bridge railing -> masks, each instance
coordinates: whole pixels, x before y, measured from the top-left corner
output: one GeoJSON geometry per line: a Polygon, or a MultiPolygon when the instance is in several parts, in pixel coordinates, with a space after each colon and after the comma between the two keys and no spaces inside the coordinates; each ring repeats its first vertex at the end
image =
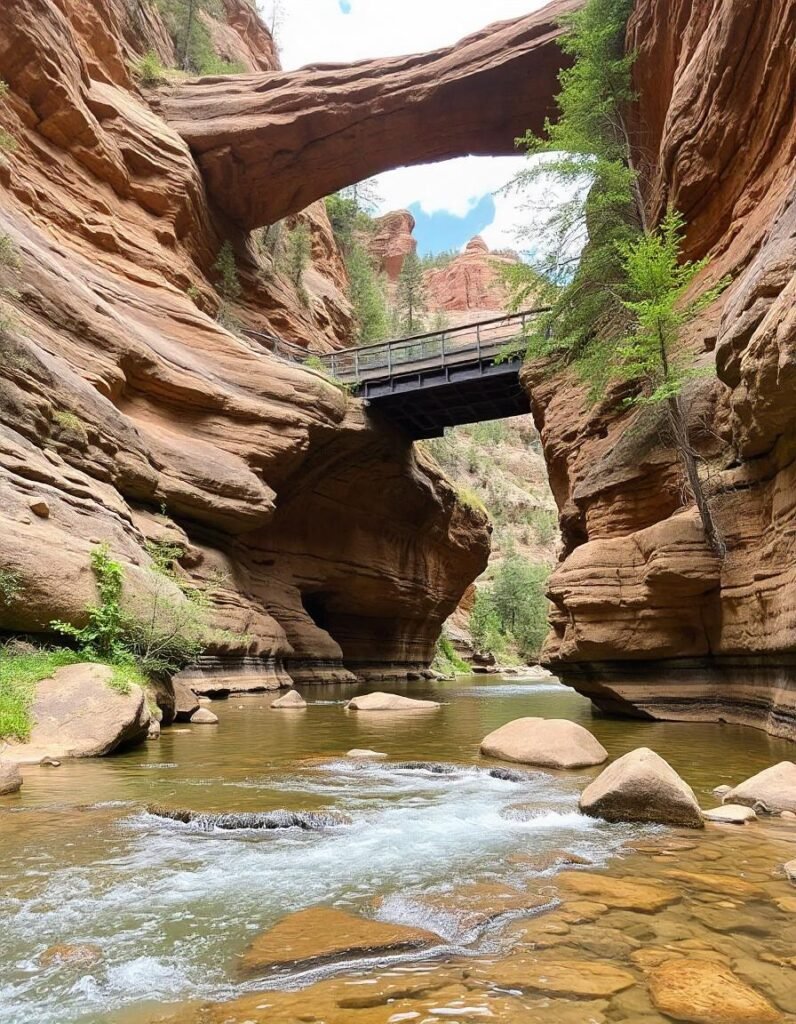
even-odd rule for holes
{"type": "Polygon", "coordinates": [[[370,379],[387,377],[467,362],[495,358],[501,350],[513,342],[521,340],[529,323],[548,309],[542,307],[521,312],[366,346],[318,354],[270,334],[248,330],[244,332],[280,357],[296,362],[305,362],[311,358],[318,361],[338,380],[351,384],[370,379]]]}

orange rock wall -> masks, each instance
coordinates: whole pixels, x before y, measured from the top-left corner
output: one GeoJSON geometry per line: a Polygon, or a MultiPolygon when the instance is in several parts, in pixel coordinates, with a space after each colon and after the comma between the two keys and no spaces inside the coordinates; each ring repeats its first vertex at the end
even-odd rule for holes
{"type": "Polygon", "coordinates": [[[567,556],[550,583],[555,615],[546,658],[566,679],[605,708],[651,717],[741,721],[796,739],[796,685],[792,668],[796,635],[796,409],[793,401],[796,343],[796,18],[796,0],[727,4],[719,0],[638,0],[629,26],[628,45],[638,49],[635,74],[639,97],[633,137],[651,214],[658,217],[670,203],[687,216],[687,255],[713,258],[698,284],[706,286],[728,272],[734,283],[684,338],[696,364],[718,374],[692,386],[686,396],[694,442],[702,457],[715,512],[729,547],[722,564],[706,548],[694,509],[684,505],[679,468],[651,411],[624,414],[614,395],[593,406],[574,377],[545,381],[541,367],[529,367],[526,374],[562,519],[567,556]]]}
{"type": "MultiPolygon", "coordinates": [[[[233,228],[209,204],[201,176],[187,145],[152,109],[131,75],[130,60],[152,47],[168,58],[168,38],[150,7],[113,0],[25,0],[0,7],[0,67],[11,92],[0,108],[0,124],[17,139],[18,149],[0,164],[0,234],[8,234],[19,256],[19,270],[2,269],[0,283],[19,292],[7,302],[14,321],[0,336],[0,567],[22,580],[23,598],[0,605],[0,631],[46,632],[52,618],[79,621],[95,594],[88,556],[103,541],[124,562],[130,595],[143,594],[149,580],[147,542],[166,540],[181,547],[181,573],[194,581],[214,580],[214,623],[241,636],[218,644],[195,677],[238,687],[285,684],[293,678],[322,681],[350,678],[350,671],[399,674],[429,663],[439,626],[487,560],[488,536],[484,519],[461,504],[435,468],[418,457],[406,441],[370,421],[360,405],[317,373],[273,358],[260,344],[225,328],[214,318],[221,304],[213,264],[224,239],[233,244],[243,292],[226,310],[238,323],[276,332],[319,350],[339,344],[351,328],[342,267],[322,205],[302,213],[312,232],[313,261],[305,276],[306,305],[259,253],[255,240],[233,228]]],[[[231,53],[261,69],[274,61],[269,39],[243,2],[225,0],[229,21],[217,27],[231,53]]]]}

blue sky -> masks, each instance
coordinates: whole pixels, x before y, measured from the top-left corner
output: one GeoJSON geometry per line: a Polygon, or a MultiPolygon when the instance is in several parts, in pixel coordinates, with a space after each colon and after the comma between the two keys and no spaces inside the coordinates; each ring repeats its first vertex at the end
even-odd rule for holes
{"type": "MultiPolygon", "coordinates": [[[[317,62],[346,62],[418,52],[452,44],[489,23],[524,15],[544,6],[545,0],[446,0],[258,0],[268,22],[275,3],[278,11],[276,38],[286,70],[317,62]]],[[[495,195],[525,162],[519,157],[466,157],[435,165],[397,169],[378,176],[377,187],[384,199],[378,212],[407,208],[416,216],[420,251],[425,253],[462,248],[471,237],[481,233],[489,246],[493,248],[516,248],[516,228],[529,220],[518,196],[495,195]]]]}
{"type": "Polygon", "coordinates": [[[416,224],[414,235],[418,242],[418,251],[420,255],[427,255],[450,250],[459,250],[472,238],[490,226],[495,220],[496,208],[494,198],[489,194],[481,197],[473,207],[461,217],[446,210],[437,210],[432,213],[426,213],[420,202],[410,204],[409,209],[415,218],[416,224]]]}

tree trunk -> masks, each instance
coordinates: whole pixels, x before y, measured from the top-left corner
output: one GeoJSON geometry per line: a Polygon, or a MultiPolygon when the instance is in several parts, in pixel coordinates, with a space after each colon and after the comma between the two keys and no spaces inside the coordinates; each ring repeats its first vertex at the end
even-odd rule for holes
{"type": "Polygon", "coordinates": [[[189,71],[190,44],[193,25],[196,0],[188,0],[188,5],[187,9],[185,37],[181,64],[184,71],[189,71]]]}
{"type": "Polygon", "coordinates": [[[719,531],[712,514],[707,496],[704,490],[696,457],[690,444],[686,422],[680,397],[675,396],[668,399],[668,413],[676,450],[685,470],[687,480],[699,512],[706,537],[715,556],[723,560],[727,552],[726,544],[719,531]]]}

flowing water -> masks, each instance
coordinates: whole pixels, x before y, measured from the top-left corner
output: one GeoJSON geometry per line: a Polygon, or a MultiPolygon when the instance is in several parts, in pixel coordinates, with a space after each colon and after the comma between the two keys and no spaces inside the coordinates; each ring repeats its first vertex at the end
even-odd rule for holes
{"type": "Polygon", "coordinates": [[[785,1013],[796,1013],[796,963],[794,902],[775,868],[796,853],[796,824],[715,827],[686,840],[672,829],[598,823],[577,813],[577,794],[598,771],[547,772],[524,770],[511,779],[495,778],[477,748],[483,735],[519,716],[565,717],[585,724],[615,757],[643,744],[657,750],[692,784],[703,806],[713,806],[712,787],[738,781],[792,755],[792,746],[755,730],[716,725],[640,722],[593,717],[589,703],[555,682],[479,676],[443,683],[412,684],[411,695],[444,701],[439,712],[403,715],[349,714],[342,704],[365,687],[309,688],[307,711],[270,711],[271,694],[215,703],[219,727],[177,725],[136,750],[112,758],[27,769],[23,791],[0,804],[0,1020],[5,1024],[86,1024],[173,1019],[181,1021],[316,1021],[337,1024],[474,1020],[538,1021],[663,1020],[652,1008],[632,952],[669,941],[692,941],[734,968],[785,1013]],[[238,959],[253,937],[292,911],[326,904],[368,916],[428,928],[442,939],[433,956],[415,954],[378,967],[337,963],[320,972],[256,979],[242,977],[238,959]],[[766,899],[735,898],[715,883],[678,883],[693,887],[647,934],[624,919],[634,910],[592,901],[581,922],[564,916],[547,947],[526,925],[556,922],[545,907],[558,905],[553,850],[588,861],[588,871],[666,881],[671,866],[752,879],[766,899]],[[520,948],[552,948],[564,943],[566,955],[620,963],[638,976],[628,995],[566,1003],[566,991],[520,998],[510,985],[489,981],[489,969],[520,948]],[[200,811],[335,810],[351,821],[317,831],[208,830],[150,815],[145,807],[152,803],[200,811]],[[484,917],[456,913],[456,890],[474,883],[499,883],[541,894],[534,915],[509,913],[485,928],[484,917]],[[420,1002],[392,999],[341,1012],[337,1002],[340,985],[381,985],[412,972],[437,979],[420,1002]],[[101,954],[95,963],[42,962],[42,952],[57,944],[89,944],[101,954]],[[342,757],[353,746],[384,751],[391,761],[356,763],[342,757]],[[449,764],[445,772],[395,765],[406,760],[449,764]],[[484,981],[464,983],[472,971],[487,971],[484,981]],[[731,920],[729,931],[709,914],[731,920]],[[599,928],[592,923],[596,913],[607,915],[599,928]],[[230,1008],[200,1008],[231,1000],[230,1008]],[[758,959],[765,949],[777,963],[758,959]]]}

